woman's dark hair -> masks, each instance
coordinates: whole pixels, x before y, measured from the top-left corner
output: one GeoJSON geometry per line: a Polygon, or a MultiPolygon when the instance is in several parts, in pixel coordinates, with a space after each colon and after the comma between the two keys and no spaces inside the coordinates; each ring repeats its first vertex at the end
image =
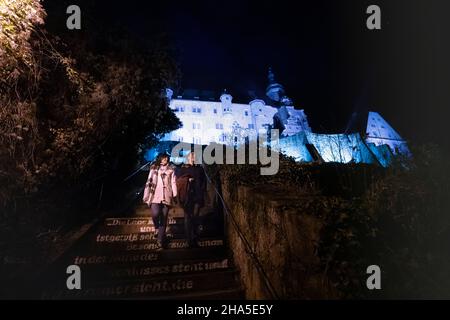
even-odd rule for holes
{"type": "Polygon", "coordinates": [[[159,153],[154,162],[152,163],[151,168],[158,168],[160,165],[163,158],[168,158],[166,159],[170,160],[170,156],[166,153],[159,153]]]}

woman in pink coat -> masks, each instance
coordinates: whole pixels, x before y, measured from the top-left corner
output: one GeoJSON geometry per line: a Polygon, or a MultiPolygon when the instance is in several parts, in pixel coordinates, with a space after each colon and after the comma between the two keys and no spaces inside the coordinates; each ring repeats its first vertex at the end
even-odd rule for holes
{"type": "Polygon", "coordinates": [[[155,230],[157,232],[158,246],[163,249],[165,241],[166,230],[169,207],[175,205],[177,193],[175,170],[173,166],[169,163],[169,156],[166,154],[160,154],[153,165],[151,166],[144,192],[143,201],[150,207],[155,230]]]}

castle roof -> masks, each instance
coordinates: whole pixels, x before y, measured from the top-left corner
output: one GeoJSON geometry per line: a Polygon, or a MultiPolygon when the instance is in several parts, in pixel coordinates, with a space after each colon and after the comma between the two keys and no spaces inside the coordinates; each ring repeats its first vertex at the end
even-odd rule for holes
{"type": "MultiPolygon", "coordinates": [[[[220,97],[225,91],[211,90],[201,90],[189,88],[187,89],[180,89],[175,91],[172,97],[175,99],[196,100],[203,101],[211,101],[220,102],[220,97]]],[[[230,92],[226,92],[233,96],[233,103],[238,103],[247,104],[255,99],[259,99],[264,101],[268,105],[272,105],[270,99],[266,96],[264,91],[260,90],[249,90],[245,92],[230,92]]]]}
{"type": "Polygon", "coordinates": [[[364,136],[374,137],[386,139],[397,140],[402,141],[402,138],[393,128],[379,113],[373,111],[365,110],[362,112],[354,112],[352,115],[345,131],[346,134],[358,132],[364,136]]]}
{"type": "Polygon", "coordinates": [[[217,92],[212,90],[207,90],[187,89],[180,89],[174,94],[174,98],[183,99],[195,100],[210,101],[218,101],[220,96],[221,95],[217,92]]]}

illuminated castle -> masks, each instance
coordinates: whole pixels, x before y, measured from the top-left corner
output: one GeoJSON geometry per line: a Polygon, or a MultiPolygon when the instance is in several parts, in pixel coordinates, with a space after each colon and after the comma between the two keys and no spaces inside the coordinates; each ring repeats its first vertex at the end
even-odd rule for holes
{"type": "Polygon", "coordinates": [[[290,136],[302,131],[311,131],[304,111],[295,109],[290,99],[284,95],[284,90],[282,86],[275,82],[273,72],[269,70],[269,85],[266,91],[267,96],[279,107],[268,105],[261,99],[254,99],[247,104],[233,103],[233,97],[225,92],[221,95],[219,101],[214,101],[214,97],[208,92],[188,92],[183,96],[173,97],[173,93],[169,88],[167,92],[170,102],[170,107],[182,122],[183,127],[165,136],[162,140],[169,141],[177,141],[198,144],[208,144],[212,142],[239,145],[247,139],[251,140],[256,138],[258,133],[264,134],[276,124],[282,128],[281,135],[290,136]]]}
{"type": "Polygon", "coordinates": [[[292,101],[286,94],[283,86],[275,81],[274,73],[269,69],[265,100],[256,98],[252,100],[247,104],[234,103],[232,95],[226,92],[221,94],[218,101],[212,92],[188,90],[181,95],[174,96],[172,89],[165,90],[170,102],[169,106],[175,113],[182,123],[182,127],[164,136],[161,141],[170,142],[182,142],[203,145],[207,145],[213,142],[217,143],[237,146],[248,141],[256,139],[258,134],[267,134],[270,129],[279,129],[280,135],[279,145],[281,152],[293,157],[298,161],[309,162],[313,161],[336,162],[346,163],[351,162],[376,163],[386,166],[391,162],[393,156],[397,154],[410,155],[406,143],[394,129],[376,112],[369,112],[367,119],[365,130],[348,134],[317,134],[312,132],[304,110],[295,108],[292,101]]]}

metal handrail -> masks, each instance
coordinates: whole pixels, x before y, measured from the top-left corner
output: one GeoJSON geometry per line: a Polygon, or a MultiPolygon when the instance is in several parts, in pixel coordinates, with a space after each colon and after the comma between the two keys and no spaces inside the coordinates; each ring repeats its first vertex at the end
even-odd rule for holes
{"type": "Polygon", "coordinates": [[[122,181],[122,183],[125,182],[135,175],[139,172],[145,167],[152,162],[150,161],[146,163],[138,169],[134,171],[122,181]]]}
{"type": "Polygon", "coordinates": [[[212,182],[203,165],[202,164],[202,168],[209,182],[213,187],[216,193],[221,201],[225,211],[231,219],[233,225],[242,241],[243,241],[245,249],[247,253],[250,257],[258,271],[262,276],[264,280],[263,281],[272,299],[280,300],[279,296],[271,282],[256,254],[252,249],[250,244],[248,240],[245,236],[238,224],[232,212],[228,208],[222,196],[219,192],[216,187],[212,182]]]}

